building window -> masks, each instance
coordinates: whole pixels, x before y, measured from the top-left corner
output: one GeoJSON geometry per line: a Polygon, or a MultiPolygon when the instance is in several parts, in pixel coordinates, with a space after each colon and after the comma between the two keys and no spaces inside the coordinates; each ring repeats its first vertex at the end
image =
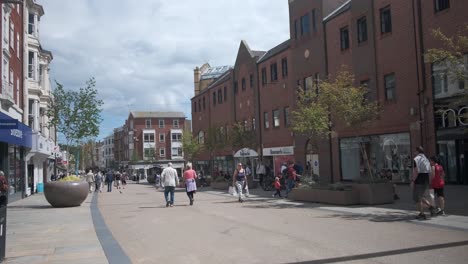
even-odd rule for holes
{"type": "Polygon", "coordinates": [[[165,126],[165,122],[162,118],[160,121],[159,119],[159,128],[164,128],[165,126]]]}
{"type": "Polygon", "coordinates": [[[393,32],[392,31],[391,12],[390,6],[387,6],[387,7],[380,9],[381,28],[381,34],[393,32]]]}
{"type": "MultiPolygon", "coordinates": [[[[12,22],[10,25],[10,46],[13,50],[15,47],[15,38],[14,29],[14,25],[12,22]]],[[[18,51],[19,53],[19,50],[18,51]]]]}
{"type": "Polygon", "coordinates": [[[193,112],[197,112],[197,103],[195,100],[193,103],[193,112]]]}
{"type": "Polygon", "coordinates": [[[283,58],[281,62],[282,66],[282,77],[284,78],[288,76],[288,67],[287,58],[283,58]]]}
{"type": "Polygon", "coordinates": [[[147,119],[145,120],[146,128],[151,128],[151,119],[147,119]]]}
{"type": "Polygon", "coordinates": [[[261,71],[262,79],[262,86],[265,86],[267,82],[267,74],[266,69],[264,66],[261,71]]]}
{"type": "Polygon", "coordinates": [[[155,152],[153,148],[145,148],[144,151],[144,159],[146,160],[154,158],[154,153],[155,155],[154,151],[155,152]]]}
{"type": "Polygon", "coordinates": [[[301,17],[301,36],[302,36],[309,33],[310,31],[310,25],[309,16],[308,14],[301,17]]]}
{"type": "Polygon", "coordinates": [[[256,125],[255,118],[252,118],[252,130],[256,131],[254,130],[256,130],[256,125]]]}
{"type": "Polygon", "coordinates": [[[173,148],[171,150],[171,156],[174,157],[181,157],[183,156],[182,149],[183,148],[177,147],[173,148]]]}
{"type": "Polygon", "coordinates": [[[28,78],[33,79],[35,79],[35,56],[34,52],[30,51],[29,50],[28,57],[28,78]]]}
{"type": "Polygon", "coordinates": [[[160,157],[165,157],[165,148],[160,148],[159,151],[160,157]]]}
{"type": "Polygon", "coordinates": [[[154,143],[154,134],[150,133],[146,133],[148,134],[144,134],[144,142],[147,143],[154,143]]]}
{"type": "Polygon", "coordinates": [[[206,108],[205,105],[206,107],[205,101],[205,97],[203,97],[203,110],[207,109],[206,108]]]}
{"type": "Polygon", "coordinates": [[[28,17],[28,34],[34,34],[35,28],[35,23],[34,14],[32,14],[30,13],[28,17]]]}
{"type": "Polygon", "coordinates": [[[268,112],[264,112],[264,128],[267,129],[269,128],[269,119],[268,112]]]}
{"type": "Polygon", "coordinates": [[[312,91],[314,85],[314,81],[313,76],[310,76],[304,79],[304,91],[312,91]]]}
{"type": "Polygon", "coordinates": [[[450,3],[449,0],[434,0],[435,11],[438,12],[449,8],[450,7],[450,3]]]}
{"type": "Polygon", "coordinates": [[[317,32],[316,14],[316,9],[313,9],[311,13],[312,17],[312,22],[313,32],[317,32]]]}
{"type": "Polygon", "coordinates": [[[384,76],[385,88],[385,92],[386,100],[388,101],[393,100],[395,99],[396,91],[395,92],[396,87],[395,74],[393,73],[384,76]]]}
{"type": "Polygon", "coordinates": [[[215,107],[216,103],[216,91],[214,91],[213,94],[212,99],[213,97],[213,104],[215,107]]]}
{"type": "Polygon", "coordinates": [[[295,20],[294,23],[294,39],[296,39],[297,41],[298,37],[298,20],[295,20]]]}
{"type": "Polygon", "coordinates": [[[220,88],[218,91],[218,104],[221,104],[223,101],[222,92],[220,88]]]}
{"type": "Polygon", "coordinates": [[[200,144],[204,144],[204,132],[202,131],[201,130],[198,134],[198,143],[200,144]]]}
{"type": "Polygon", "coordinates": [[[242,91],[245,91],[246,89],[246,82],[245,78],[242,78],[241,83],[242,91]]]}
{"type": "Polygon", "coordinates": [[[272,112],[273,118],[273,127],[279,127],[280,125],[280,111],[278,110],[273,110],[273,114],[272,112]]]}
{"type": "Polygon", "coordinates": [[[165,134],[161,133],[159,135],[159,141],[160,143],[164,143],[165,141],[165,134]]]}
{"type": "Polygon", "coordinates": [[[275,64],[271,64],[270,67],[271,77],[271,81],[277,81],[278,77],[277,74],[278,76],[277,71],[277,63],[273,63],[275,64]]]}
{"type": "Polygon", "coordinates": [[[253,88],[254,84],[254,81],[253,74],[250,74],[250,88],[253,88]]]}
{"type": "Polygon", "coordinates": [[[358,38],[358,43],[361,43],[367,41],[367,21],[365,16],[357,20],[358,38]]]}
{"type": "Polygon", "coordinates": [[[347,26],[340,29],[340,41],[341,45],[340,46],[342,51],[348,49],[349,49],[349,30],[348,26],[347,26]]]}
{"type": "Polygon", "coordinates": [[[16,43],[17,57],[20,58],[20,52],[21,54],[20,49],[20,47],[19,49],[20,45],[20,36],[18,32],[16,38],[16,43]]]}
{"type": "Polygon", "coordinates": [[[366,90],[366,92],[363,99],[366,101],[370,100],[371,99],[370,97],[371,93],[370,95],[370,90],[369,86],[370,84],[370,80],[362,80],[360,83],[360,87],[361,87],[366,90]]]}
{"type": "Polygon", "coordinates": [[[174,121],[173,119],[173,128],[179,128],[179,120],[175,119],[174,121]]]}
{"type": "Polygon", "coordinates": [[[224,86],[224,102],[228,101],[227,100],[227,88],[228,87],[224,86]]]}
{"type": "Polygon", "coordinates": [[[238,92],[238,82],[236,81],[234,81],[234,93],[237,94],[238,92]]]}
{"type": "Polygon", "coordinates": [[[284,110],[284,123],[286,127],[289,127],[290,125],[290,112],[289,107],[285,107],[284,110]]]}
{"type": "Polygon", "coordinates": [[[182,141],[182,134],[178,133],[174,133],[173,135],[172,133],[172,141],[174,142],[178,142],[182,141]]]}

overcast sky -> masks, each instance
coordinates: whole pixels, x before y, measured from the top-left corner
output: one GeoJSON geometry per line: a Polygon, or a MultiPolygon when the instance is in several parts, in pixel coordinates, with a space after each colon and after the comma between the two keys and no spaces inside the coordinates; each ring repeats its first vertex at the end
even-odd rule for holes
{"type": "Polygon", "coordinates": [[[112,133],[113,129],[122,125],[130,112],[138,110],[151,111],[182,111],[191,120],[190,99],[193,95],[193,69],[208,61],[212,66],[223,65],[233,65],[240,41],[244,38],[253,50],[268,50],[289,38],[288,0],[105,0],[37,0],[44,8],[45,13],[40,22],[40,37],[43,48],[52,51],[54,59],[51,65],[51,79],[62,83],[66,88],[77,89],[90,77],[95,76],[100,97],[104,100],[103,121],[100,132],[100,139],[112,133]]]}

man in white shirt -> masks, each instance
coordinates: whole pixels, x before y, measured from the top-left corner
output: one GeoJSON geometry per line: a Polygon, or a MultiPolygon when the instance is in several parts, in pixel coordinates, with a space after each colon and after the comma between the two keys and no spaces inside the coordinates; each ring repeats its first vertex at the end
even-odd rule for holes
{"type": "Polygon", "coordinates": [[[415,149],[417,154],[414,158],[414,163],[413,176],[411,184],[413,191],[413,199],[416,204],[416,206],[420,213],[416,218],[420,220],[425,220],[426,216],[424,213],[424,207],[428,207],[431,213],[431,217],[435,215],[435,211],[429,202],[424,196],[428,192],[429,188],[429,179],[431,171],[431,166],[429,161],[424,154],[424,148],[420,146],[415,149]]]}
{"type": "Polygon", "coordinates": [[[161,185],[164,189],[164,193],[166,202],[166,207],[173,207],[174,201],[174,192],[175,188],[179,183],[178,175],[176,169],[172,168],[172,164],[173,163],[169,162],[168,167],[163,170],[161,176],[161,185]],[[170,198],[169,200],[169,196],[170,194],[170,198]]]}

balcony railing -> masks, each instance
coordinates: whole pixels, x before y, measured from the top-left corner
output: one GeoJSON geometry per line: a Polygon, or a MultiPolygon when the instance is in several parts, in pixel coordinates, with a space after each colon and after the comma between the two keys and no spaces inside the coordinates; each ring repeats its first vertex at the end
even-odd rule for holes
{"type": "Polygon", "coordinates": [[[14,96],[13,85],[7,81],[3,81],[2,84],[0,96],[0,100],[1,100],[3,104],[12,105],[15,103],[14,98],[14,96]]]}

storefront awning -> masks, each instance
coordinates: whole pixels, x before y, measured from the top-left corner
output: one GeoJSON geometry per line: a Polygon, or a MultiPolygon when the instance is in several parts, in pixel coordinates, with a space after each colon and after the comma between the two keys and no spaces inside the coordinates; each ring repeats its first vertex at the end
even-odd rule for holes
{"type": "Polygon", "coordinates": [[[33,147],[32,146],[32,129],[15,119],[5,114],[0,112],[0,119],[5,125],[0,126],[0,141],[15,145],[22,146],[29,148],[33,147]],[[10,124],[14,124],[12,123],[17,123],[17,127],[16,124],[14,129],[10,124]]]}
{"type": "Polygon", "coordinates": [[[247,148],[243,148],[236,152],[234,155],[235,158],[250,157],[258,157],[258,153],[255,151],[251,149],[247,148]]]}

